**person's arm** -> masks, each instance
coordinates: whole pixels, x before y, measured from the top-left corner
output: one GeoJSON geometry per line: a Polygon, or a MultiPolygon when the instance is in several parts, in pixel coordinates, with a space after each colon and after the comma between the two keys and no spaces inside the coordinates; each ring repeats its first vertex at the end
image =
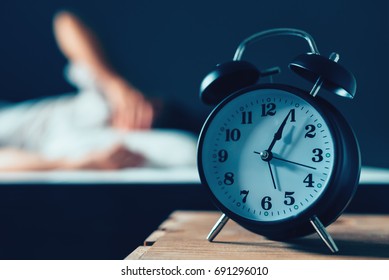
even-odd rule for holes
{"type": "Polygon", "coordinates": [[[96,37],[90,29],[86,26],[74,15],[65,11],[57,14],[54,18],[54,33],[60,49],[67,58],[73,62],[79,62],[88,66],[97,79],[113,110],[111,120],[114,127],[125,130],[140,129],[146,129],[151,127],[153,116],[153,109],[151,103],[144,98],[143,94],[117,73],[109,64],[96,37]]]}
{"type": "Polygon", "coordinates": [[[81,170],[79,169],[110,170],[140,166],[144,163],[144,158],[140,155],[130,151],[122,145],[117,145],[110,149],[92,153],[79,159],[59,159],[53,160],[47,159],[41,155],[14,148],[6,148],[0,149],[0,171],[12,172],[15,171],[37,171],[60,170],[81,170]]]}

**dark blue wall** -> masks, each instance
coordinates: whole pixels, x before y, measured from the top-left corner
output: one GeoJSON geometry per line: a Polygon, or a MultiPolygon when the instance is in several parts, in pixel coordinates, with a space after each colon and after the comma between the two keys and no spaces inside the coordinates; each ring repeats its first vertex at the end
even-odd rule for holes
{"type": "MultiPolygon", "coordinates": [[[[387,1],[354,1],[338,0],[316,1],[289,1],[285,0],[261,1],[257,0],[225,1],[198,0],[194,1],[100,1],[96,0],[74,1],[14,1],[7,0],[0,3],[0,53],[1,57],[0,72],[1,77],[0,98],[15,101],[65,92],[73,90],[62,78],[62,69],[66,62],[56,47],[52,32],[51,21],[54,13],[63,8],[74,10],[98,33],[113,64],[131,81],[150,96],[160,96],[185,109],[187,121],[180,125],[197,132],[210,109],[198,102],[198,87],[203,76],[217,63],[231,59],[236,47],[241,40],[255,32],[272,27],[292,27],[307,30],[316,40],[320,51],[327,56],[332,51],[340,52],[340,62],[354,73],[358,81],[358,91],[355,100],[351,102],[340,98],[329,98],[344,114],[354,128],[361,144],[364,164],[388,167],[389,149],[385,148],[389,140],[388,90],[386,86],[389,77],[388,64],[389,9],[387,1]]],[[[276,81],[298,83],[302,81],[289,74],[286,65],[295,55],[308,50],[303,43],[289,39],[290,45],[276,40],[271,44],[252,48],[248,55],[260,68],[276,65],[283,67],[285,75],[279,77],[276,81]]]]}

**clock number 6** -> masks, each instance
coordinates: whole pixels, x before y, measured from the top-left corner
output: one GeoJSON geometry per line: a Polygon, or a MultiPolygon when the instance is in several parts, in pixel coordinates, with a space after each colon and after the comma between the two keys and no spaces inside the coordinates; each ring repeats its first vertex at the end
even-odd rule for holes
{"type": "MultiPolygon", "coordinates": [[[[272,200],[270,196],[265,196],[261,201],[261,207],[265,210],[269,210],[273,207],[272,206],[271,200],[272,200]]],[[[284,204],[290,206],[288,205],[292,205],[295,203],[295,199],[293,196],[294,192],[285,192],[285,197],[284,195],[285,201],[284,199],[284,204]]]]}
{"type": "Polygon", "coordinates": [[[261,206],[264,210],[268,210],[272,208],[271,197],[267,196],[265,196],[261,201],[261,206]]]}

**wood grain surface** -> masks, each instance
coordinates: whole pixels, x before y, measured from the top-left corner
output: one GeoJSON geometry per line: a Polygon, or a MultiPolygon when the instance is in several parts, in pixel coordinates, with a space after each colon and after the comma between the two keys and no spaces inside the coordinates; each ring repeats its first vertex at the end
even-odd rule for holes
{"type": "Polygon", "coordinates": [[[154,232],[145,240],[144,245],[139,247],[125,259],[157,259],[161,260],[176,259],[273,259],[277,260],[302,259],[389,259],[389,215],[357,215],[347,214],[343,215],[334,223],[327,228],[337,244],[340,251],[333,255],[316,234],[288,242],[271,241],[261,236],[248,231],[230,220],[213,242],[207,242],[206,236],[220,216],[220,212],[190,211],[176,211],[154,232]]]}

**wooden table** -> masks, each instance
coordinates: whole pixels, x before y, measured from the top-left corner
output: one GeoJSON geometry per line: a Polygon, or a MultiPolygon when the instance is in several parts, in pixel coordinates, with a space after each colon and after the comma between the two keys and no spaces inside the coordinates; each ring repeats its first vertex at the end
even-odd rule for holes
{"type": "Polygon", "coordinates": [[[336,222],[329,226],[328,230],[339,247],[340,252],[332,255],[316,234],[305,237],[292,242],[278,242],[269,240],[246,230],[230,220],[213,242],[209,242],[205,239],[209,231],[220,216],[220,212],[190,211],[176,211],[154,232],[145,240],[144,245],[139,247],[125,259],[158,259],[162,260],[175,259],[277,259],[285,260],[292,259],[389,259],[389,215],[360,215],[344,214],[336,222]]]}

